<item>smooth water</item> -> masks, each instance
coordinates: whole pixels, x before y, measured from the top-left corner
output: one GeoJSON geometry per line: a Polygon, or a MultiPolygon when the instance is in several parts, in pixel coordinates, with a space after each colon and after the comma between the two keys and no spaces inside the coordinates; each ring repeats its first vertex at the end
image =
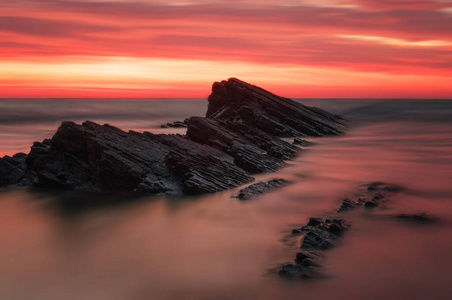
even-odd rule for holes
{"type": "MultiPolygon", "coordinates": [[[[295,299],[450,299],[452,287],[452,101],[415,100],[302,100],[306,104],[318,106],[343,115],[351,121],[346,135],[340,137],[312,138],[315,144],[289,165],[275,173],[256,176],[258,180],[282,177],[294,183],[276,191],[245,202],[230,197],[239,189],[204,196],[179,198],[139,197],[129,194],[111,195],[35,192],[14,188],[0,189],[0,299],[295,299]],[[358,186],[373,181],[384,181],[405,186],[405,191],[392,197],[387,209],[371,213],[359,211],[343,215],[352,225],[338,247],[326,252],[323,271],[330,276],[324,279],[300,282],[279,279],[276,273],[281,264],[292,261],[299,247],[299,238],[290,237],[290,230],[300,226],[313,216],[328,217],[334,215],[344,197],[354,193],[358,186]],[[440,220],[431,224],[404,223],[393,218],[393,214],[427,212],[440,220]]],[[[50,137],[62,120],[107,122],[124,129],[146,130],[160,132],[159,124],[205,114],[206,101],[165,102],[161,101],[56,101],[2,100],[0,104],[0,153],[9,154],[27,150],[32,141],[50,137]]]]}

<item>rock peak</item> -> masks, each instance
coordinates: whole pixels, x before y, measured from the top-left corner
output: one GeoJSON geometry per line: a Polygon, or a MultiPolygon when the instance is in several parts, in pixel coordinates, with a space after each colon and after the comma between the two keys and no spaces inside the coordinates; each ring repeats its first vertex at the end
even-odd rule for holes
{"type": "Polygon", "coordinates": [[[219,121],[236,122],[244,123],[257,128],[269,134],[282,137],[305,136],[314,136],[335,135],[340,134],[343,126],[342,118],[318,108],[310,107],[290,99],[278,96],[262,88],[250,84],[235,78],[229,78],[227,81],[215,82],[212,87],[212,92],[208,99],[209,102],[206,117],[212,119],[219,121]]]}
{"type": "Polygon", "coordinates": [[[186,120],[187,132],[186,136],[142,133],[132,131],[126,132],[107,124],[102,125],[89,121],[79,124],[69,121],[64,121],[52,138],[32,144],[30,154],[0,158],[0,185],[19,185],[69,189],[87,191],[136,191],[152,193],[191,194],[214,192],[232,188],[253,181],[251,174],[271,172],[284,165],[286,161],[294,158],[299,152],[299,148],[277,137],[280,136],[315,136],[340,133],[341,124],[339,118],[322,110],[305,106],[297,102],[277,96],[265,90],[235,78],[229,78],[228,80],[214,83],[209,100],[207,118],[199,117],[192,117],[186,120]]]}

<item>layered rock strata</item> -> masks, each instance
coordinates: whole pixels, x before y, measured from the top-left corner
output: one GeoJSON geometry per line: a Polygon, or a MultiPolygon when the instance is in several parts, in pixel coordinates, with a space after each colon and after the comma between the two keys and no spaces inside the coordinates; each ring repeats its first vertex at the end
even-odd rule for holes
{"type": "Polygon", "coordinates": [[[312,108],[286,98],[279,97],[262,89],[234,78],[225,81],[213,83],[206,117],[192,117],[185,120],[183,124],[187,126],[187,135],[166,135],[132,131],[126,132],[108,124],[102,125],[87,121],[80,125],[72,122],[63,122],[53,137],[40,142],[34,143],[29,154],[18,154],[12,157],[7,156],[0,159],[0,186],[17,185],[90,191],[138,191],[152,193],[183,194],[194,194],[214,192],[231,188],[253,181],[251,174],[269,172],[285,165],[285,161],[292,159],[298,154],[300,148],[278,138],[285,137],[335,135],[340,134],[343,127],[342,118],[317,108],[312,108]]]}

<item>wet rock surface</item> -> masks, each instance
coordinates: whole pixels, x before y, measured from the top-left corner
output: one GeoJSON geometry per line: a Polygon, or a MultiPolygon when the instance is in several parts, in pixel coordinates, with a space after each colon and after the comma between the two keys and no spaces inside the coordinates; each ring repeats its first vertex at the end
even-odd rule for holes
{"type": "MultiPolygon", "coordinates": [[[[314,278],[325,277],[321,270],[322,262],[322,258],[326,250],[337,246],[344,233],[348,230],[350,226],[348,222],[341,218],[324,219],[320,218],[310,218],[307,224],[301,227],[292,230],[292,236],[297,236],[302,235],[301,244],[300,248],[304,251],[296,253],[295,264],[284,264],[281,268],[278,274],[283,277],[290,278],[314,278]]],[[[403,190],[400,186],[379,182],[374,182],[361,186],[358,190],[352,197],[345,198],[342,202],[341,206],[336,215],[342,215],[346,212],[360,208],[368,210],[364,215],[368,217],[373,214],[374,209],[379,208],[388,201],[395,195],[403,190]]],[[[412,214],[389,214],[383,215],[384,219],[395,218],[402,221],[420,224],[429,224],[437,221],[436,217],[423,212],[412,214]]]]}
{"type": "Polygon", "coordinates": [[[385,183],[381,182],[374,182],[367,185],[361,187],[360,192],[352,197],[344,198],[338,212],[342,212],[351,211],[359,207],[363,207],[370,210],[383,205],[388,199],[392,195],[402,190],[402,188],[398,186],[385,183]]]}
{"type": "Polygon", "coordinates": [[[342,219],[324,220],[320,218],[311,218],[306,225],[298,229],[293,229],[292,234],[304,234],[301,243],[302,252],[297,252],[295,260],[295,264],[284,264],[278,274],[283,277],[290,278],[303,278],[322,277],[323,275],[320,268],[322,264],[322,251],[335,247],[338,243],[343,234],[349,227],[346,221],[342,219]]]}
{"type": "Polygon", "coordinates": [[[248,200],[255,197],[283,186],[290,184],[291,183],[284,179],[273,179],[267,182],[261,182],[253,184],[245,188],[240,190],[238,194],[232,197],[242,200],[248,200]]]}
{"type": "Polygon", "coordinates": [[[186,121],[188,120],[184,120],[184,122],[178,121],[173,122],[164,124],[161,125],[161,128],[186,128],[187,126],[186,121]]]}
{"type": "Polygon", "coordinates": [[[313,145],[313,143],[308,141],[304,139],[298,138],[294,138],[294,140],[292,144],[295,145],[303,147],[307,147],[313,145]]]}
{"type": "Polygon", "coordinates": [[[403,221],[408,221],[418,223],[432,223],[438,221],[437,217],[432,215],[430,215],[424,212],[420,213],[410,214],[400,214],[396,215],[396,218],[403,221]]]}
{"type": "Polygon", "coordinates": [[[274,136],[289,137],[312,136],[336,135],[341,133],[342,117],[327,112],[317,108],[306,106],[290,99],[277,96],[259,87],[246,83],[235,78],[231,78],[226,81],[217,82],[213,84],[212,93],[208,99],[209,103],[206,117],[215,120],[220,120],[230,122],[239,122],[260,130],[274,136]]]}
{"type": "Polygon", "coordinates": [[[207,117],[192,117],[182,122],[167,123],[168,127],[187,127],[187,135],[168,135],[129,131],[125,132],[108,124],[102,125],[87,121],[82,124],[64,121],[53,137],[33,144],[28,155],[18,154],[12,157],[6,156],[0,159],[0,186],[18,185],[86,191],[136,191],[149,193],[182,194],[193,194],[213,192],[232,188],[253,181],[251,174],[275,171],[299,153],[299,148],[278,138],[289,136],[314,136],[340,134],[343,127],[342,118],[319,109],[305,106],[292,100],[280,97],[232,77],[227,81],[214,83],[209,100],[207,117]]]}

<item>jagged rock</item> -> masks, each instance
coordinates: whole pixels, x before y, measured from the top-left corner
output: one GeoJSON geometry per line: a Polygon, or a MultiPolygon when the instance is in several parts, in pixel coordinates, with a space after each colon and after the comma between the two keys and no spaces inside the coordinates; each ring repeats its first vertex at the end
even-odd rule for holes
{"type": "Polygon", "coordinates": [[[303,278],[322,277],[318,269],[321,265],[321,260],[320,251],[322,250],[329,249],[335,246],[345,230],[347,230],[348,225],[344,220],[340,219],[326,220],[324,221],[320,218],[310,218],[308,224],[299,229],[295,229],[291,232],[301,232],[308,230],[301,243],[301,247],[302,251],[296,254],[295,264],[284,264],[278,274],[281,276],[288,278],[303,278]]]}
{"type": "Polygon", "coordinates": [[[65,121],[49,143],[35,143],[27,159],[28,168],[36,174],[36,185],[49,187],[61,187],[79,190],[133,190],[157,193],[167,192],[173,194],[185,193],[192,194],[218,191],[234,187],[253,180],[246,172],[234,165],[232,157],[214,148],[196,143],[180,135],[156,135],[148,132],[142,133],[131,131],[127,133],[109,125],[101,125],[91,122],[86,122],[81,125],[65,121]]]}
{"type": "Polygon", "coordinates": [[[179,121],[175,121],[175,122],[163,124],[162,123],[161,128],[186,128],[187,126],[188,125],[184,122],[179,121]]]}
{"type": "Polygon", "coordinates": [[[343,126],[343,121],[341,117],[317,108],[306,106],[290,99],[277,96],[259,87],[246,83],[235,78],[230,78],[229,80],[213,83],[212,92],[208,99],[209,103],[206,116],[210,119],[227,121],[236,123],[241,122],[255,128],[274,136],[290,137],[334,135],[340,134],[343,126]]]}
{"type": "Polygon", "coordinates": [[[240,190],[238,194],[232,197],[242,200],[248,200],[254,197],[282,186],[289,184],[289,182],[284,179],[273,179],[267,182],[261,182],[253,184],[245,188],[240,190]]]}
{"type": "Polygon", "coordinates": [[[307,226],[312,226],[314,227],[321,224],[324,221],[320,218],[310,218],[308,223],[307,226]]]}
{"type": "Polygon", "coordinates": [[[428,215],[427,213],[423,212],[422,213],[412,214],[400,214],[396,216],[398,219],[402,220],[426,223],[429,223],[437,221],[437,218],[434,216],[428,215]]]}
{"type": "Polygon", "coordinates": [[[252,127],[242,124],[238,124],[231,122],[216,121],[207,118],[197,117],[193,117],[188,120],[187,137],[196,142],[216,148],[232,156],[236,165],[251,173],[258,173],[271,172],[284,165],[284,160],[293,159],[297,154],[299,149],[284,141],[252,127]]]}
{"type": "Polygon", "coordinates": [[[364,190],[359,196],[350,197],[355,200],[351,200],[350,198],[344,198],[341,205],[337,212],[342,212],[354,210],[356,208],[363,205],[367,209],[371,209],[375,208],[379,206],[386,201],[388,196],[402,190],[401,187],[381,182],[373,182],[363,186],[364,190]]]}
{"type": "Polygon", "coordinates": [[[0,187],[9,185],[17,183],[26,178],[26,169],[25,160],[27,155],[23,153],[16,153],[13,157],[7,156],[0,158],[0,187]]]}
{"type": "Polygon", "coordinates": [[[364,206],[367,209],[372,209],[378,207],[378,204],[376,202],[372,201],[367,201],[364,206]]]}
{"type": "Polygon", "coordinates": [[[305,226],[303,226],[301,230],[308,231],[302,240],[301,247],[303,249],[327,249],[333,247],[338,239],[342,234],[348,227],[347,223],[341,219],[336,219],[323,221],[321,218],[310,218],[309,223],[305,226]]]}
{"type": "MultiPolygon", "coordinates": [[[[72,122],[63,122],[53,137],[33,144],[28,155],[20,155],[0,159],[0,186],[16,184],[52,188],[60,188],[87,191],[135,191],[152,193],[189,194],[212,192],[228,189],[247,183],[253,180],[250,174],[256,173],[271,172],[284,165],[286,160],[292,159],[300,152],[299,148],[278,138],[278,136],[295,136],[340,134],[343,125],[340,117],[316,108],[308,107],[294,101],[274,95],[264,90],[236,79],[232,78],[220,83],[214,83],[211,94],[206,118],[192,117],[181,122],[167,123],[168,127],[187,127],[187,135],[158,135],[147,132],[141,133],[132,131],[126,132],[107,124],[101,125],[88,121],[80,125],[72,122]]],[[[283,184],[279,181],[265,183],[266,190],[283,184]]]]}
{"type": "Polygon", "coordinates": [[[303,139],[299,138],[294,138],[294,140],[292,144],[295,145],[301,146],[303,147],[307,147],[312,145],[313,143],[303,139]]]}
{"type": "Polygon", "coordinates": [[[340,212],[352,210],[358,205],[359,205],[359,202],[355,202],[351,200],[348,198],[344,198],[340,208],[339,208],[338,212],[340,212]]]}

